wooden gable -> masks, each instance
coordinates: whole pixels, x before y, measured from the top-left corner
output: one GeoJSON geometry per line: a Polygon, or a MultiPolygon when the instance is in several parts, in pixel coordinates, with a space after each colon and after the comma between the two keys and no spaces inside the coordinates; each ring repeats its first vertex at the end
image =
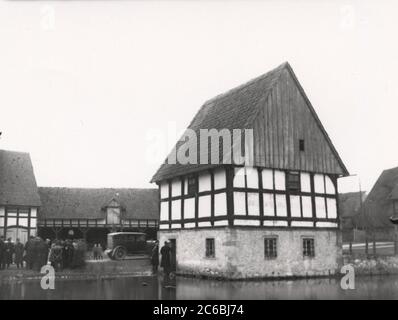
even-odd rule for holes
{"type": "Polygon", "coordinates": [[[342,175],[347,175],[348,172],[336,151],[313,108],[289,65],[286,64],[270,92],[261,104],[253,123],[254,137],[254,161],[256,166],[282,169],[295,170],[342,175]]]}

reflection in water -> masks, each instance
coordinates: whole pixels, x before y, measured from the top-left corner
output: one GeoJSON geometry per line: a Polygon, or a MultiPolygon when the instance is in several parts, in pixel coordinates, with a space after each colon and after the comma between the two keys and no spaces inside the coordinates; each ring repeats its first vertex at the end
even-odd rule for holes
{"type": "Polygon", "coordinates": [[[316,279],[285,281],[218,281],[182,278],[177,279],[176,288],[163,288],[161,279],[156,277],[142,277],[118,278],[103,280],[57,280],[55,286],[55,290],[41,290],[39,281],[23,281],[0,284],[0,299],[56,299],[60,300],[87,299],[126,299],[130,300],[155,299],[169,300],[180,299],[207,299],[211,300],[224,299],[246,299],[250,300],[259,299],[398,299],[398,276],[387,276],[383,277],[370,277],[356,278],[356,290],[341,290],[339,279],[316,279]]]}

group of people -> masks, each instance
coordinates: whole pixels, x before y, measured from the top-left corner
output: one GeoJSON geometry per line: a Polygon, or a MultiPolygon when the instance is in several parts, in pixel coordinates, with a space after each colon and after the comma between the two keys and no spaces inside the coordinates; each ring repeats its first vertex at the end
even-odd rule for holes
{"type": "Polygon", "coordinates": [[[0,239],[0,270],[8,269],[12,263],[16,264],[18,269],[23,266],[23,262],[24,245],[17,239],[15,244],[11,242],[11,238],[9,238],[5,241],[3,235],[0,239]]]}
{"type": "Polygon", "coordinates": [[[49,253],[48,260],[54,268],[57,271],[65,269],[71,269],[81,267],[85,265],[85,259],[87,248],[85,241],[81,240],[74,240],[68,239],[66,240],[56,240],[51,244],[51,248],[49,253]]]}
{"type": "Polygon", "coordinates": [[[50,263],[57,271],[66,268],[75,268],[84,265],[85,258],[86,246],[84,242],[79,240],[75,241],[69,239],[64,241],[60,240],[56,240],[52,241],[48,239],[44,240],[39,237],[35,237],[31,236],[24,246],[18,238],[14,244],[9,237],[5,242],[4,237],[0,237],[0,261],[1,269],[8,269],[14,262],[17,268],[23,268],[25,262],[26,269],[40,271],[41,267],[50,263]]]}
{"type": "Polygon", "coordinates": [[[103,249],[100,243],[95,243],[92,249],[93,255],[94,260],[102,260],[103,258],[103,249]]]}

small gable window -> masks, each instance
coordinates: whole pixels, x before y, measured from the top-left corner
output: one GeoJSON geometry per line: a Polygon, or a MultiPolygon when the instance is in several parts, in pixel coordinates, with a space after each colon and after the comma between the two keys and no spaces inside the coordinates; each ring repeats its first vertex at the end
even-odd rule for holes
{"type": "Polygon", "coordinates": [[[305,143],[303,139],[300,139],[299,142],[299,150],[301,151],[305,151],[305,143]]]}

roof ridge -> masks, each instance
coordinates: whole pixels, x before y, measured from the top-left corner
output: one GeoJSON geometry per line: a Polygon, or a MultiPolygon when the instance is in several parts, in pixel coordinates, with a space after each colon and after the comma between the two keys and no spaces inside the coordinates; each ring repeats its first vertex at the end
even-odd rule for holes
{"type": "Polygon", "coordinates": [[[290,64],[286,60],[285,62],[263,74],[251,79],[244,83],[237,86],[217,95],[210,99],[205,101],[206,102],[202,105],[204,106],[213,102],[216,100],[229,95],[233,93],[237,93],[242,90],[249,86],[254,84],[270,75],[272,73],[283,70],[283,69],[290,64]]]}
{"type": "Polygon", "coordinates": [[[386,172],[394,170],[398,170],[398,166],[390,168],[387,169],[385,169],[382,171],[382,175],[385,171],[386,172]]]}
{"type": "Polygon", "coordinates": [[[28,152],[24,151],[12,150],[0,149],[0,152],[12,153],[23,154],[31,154],[28,152]]]}

